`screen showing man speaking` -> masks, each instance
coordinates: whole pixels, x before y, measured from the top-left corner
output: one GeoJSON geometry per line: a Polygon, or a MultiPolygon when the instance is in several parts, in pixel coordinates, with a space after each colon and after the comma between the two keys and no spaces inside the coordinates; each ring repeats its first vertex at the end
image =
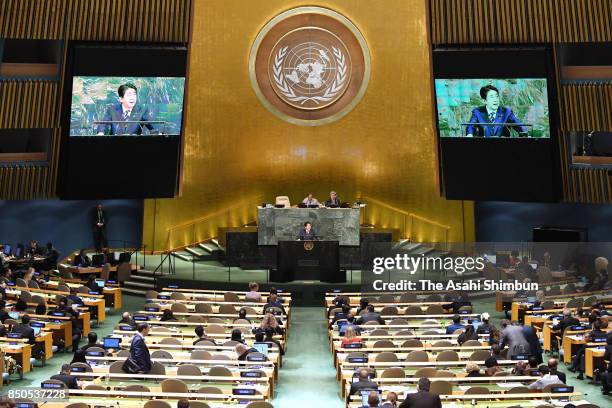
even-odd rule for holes
{"type": "Polygon", "coordinates": [[[119,77],[75,76],[73,80],[70,125],[70,136],[107,136],[176,135],[181,134],[185,78],[180,77],[119,77]]]}
{"type": "Polygon", "coordinates": [[[543,78],[516,78],[512,79],[435,79],[435,88],[437,104],[439,133],[441,137],[507,137],[550,138],[550,130],[547,85],[547,80],[543,78]]]}

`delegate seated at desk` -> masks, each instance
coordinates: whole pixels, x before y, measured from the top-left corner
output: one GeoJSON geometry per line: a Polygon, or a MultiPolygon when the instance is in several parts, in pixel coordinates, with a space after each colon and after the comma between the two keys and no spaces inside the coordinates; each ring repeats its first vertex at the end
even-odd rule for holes
{"type": "Polygon", "coordinates": [[[340,207],[341,203],[341,201],[336,192],[335,191],[331,191],[330,194],[330,198],[325,202],[325,206],[328,207],[340,207]]]}
{"type": "Polygon", "coordinates": [[[312,193],[309,193],[307,197],[303,199],[302,203],[308,205],[306,206],[316,205],[320,205],[320,202],[315,198],[314,198],[312,193]]]}
{"type": "Polygon", "coordinates": [[[317,240],[317,237],[315,232],[312,228],[312,224],[309,222],[304,222],[304,227],[300,229],[299,234],[298,232],[297,240],[302,241],[312,241],[317,240]]]}

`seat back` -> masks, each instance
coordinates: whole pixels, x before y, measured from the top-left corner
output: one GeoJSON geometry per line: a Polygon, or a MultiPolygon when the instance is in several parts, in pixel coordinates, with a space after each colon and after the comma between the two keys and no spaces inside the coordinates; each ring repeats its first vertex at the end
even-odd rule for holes
{"type": "Polygon", "coordinates": [[[176,302],[178,303],[173,303],[171,307],[171,311],[174,313],[187,313],[188,311],[187,305],[180,303],[176,302]]]}
{"type": "MultiPolygon", "coordinates": [[[[205,350],[195,350],[191,352],[190,357],[191,360],[209,360],[212,358],[212,354],[209,351],[205,350]]],[[[200,344],[202,343],[198,343],[198,345],[200,344]]]]}
{"type": "Polygon", "coordinates": [[[384,340],[380,340],[376,341],[373,345],[373,348],[394,348],[396,347],[392,340],[388,340],[386,339],[384,340]]]}
{"type": "Polygon", "coordinates": [[[465,392],[466,395],[483,394],[490,394],[490,390],[488,388],[484,387],[477,386],[473,386],[468,389],[465,392]]]}
{"type": "Polygon", "coordinates": [[[230,304],[223,304],[219,306],[219,313],[222,314],[237,314],[237,311],[235,306],[230,304]]]}
{"type": "Polygon", "coordinates": [[[393,352],[382,352],[378,354],[377,354],[375,358],[375,362],[396,362],[399,360],[398,359],[397,355],[393,352]]]}
{"type": "Polygon", "coordinates": [[[223,297],[225,302],[239,302],[240,300],[239,296],[235,293],[231,292],[225,292],[223,297]]]}
{"type": "Polygon", "coordinates": [[[477,346],[481,346],[481,345],[480,341],[476,340],[468,340],[463,343],[462,346],[466,347],[477,346]]]}
{"type": "Polygon", "coordinates": [[[423,342],[418,339],[409,339],[405,341],[404,341],[401,346],[402,348],[415,347],[423,347],[423,342]]]}
{"type": "Polygon", "coordinates": [[[125,387],[124,391],[139,392],[150,392],[150,391],[149,387],[138,384],[132,384],[125,387]]]}
{"type": "Polygon", "coordinates": [[[437,373],[437,369],[432,367],[426,367],[419,369],[414,374],[415,378],[421,378],[425,377],[427,378],[431,378],[435,377],[437,373]]]}
{"type": "Polygon", "coordinates": [[[445,350],[437,355],[436,361],[443,361],[441,362],[448,361],[458,361],[459,357],[458,353],[452,350],[445,350]]]}
{"type": "Polygon", "coordinates": [[[404,369],[397,367],[393,367],[384,370],[381,375],[381,378],[405,378],[405,373],[404,369]]]}
{"type": "Polygon", "coordinates": [[[187,299],[186,295],[180,292],[172,292],[170,296],[171,299],[176,300],[187,300],[187,299]]]}
{"type": "Polygon", "coordinates": [[[143,408],[172,408],[170,404],[168,402],[161,400],[148,400],[143,406],[143,408]]]}
{"type": "Polygon", "coordinates": [[[422,350],[416,350],[409,352],[406,358],[406,361],[411,362],[428,362],[429,360],[429,356],[427,352],[422,350]]]}
{"type": "Polygon", "coordinates": [[[199,303],[195,305],[195,311],[198,313],[209,314],[213,313],[213,309],[211,305],[206,303],[199,303]]]}
{"type": "Polygon", "coordinates": [[[419,315],[423,314],[421,307],[414,305],[409,305],[405,310],[404,314],[407,315],[419,315]]]}
{"type": "Polygon", "coordinates": [[[229,377],[233,376],[233,375],[229,368],[228,368],[224,366],[214,366],[210,368],[209,373],[210,376],[225,376],[229,377]]]}
{"type": "Polygon", "coordinates": [[[444,312],[444,310],[442,306],[440,305],[430,305],[427,309],[425,314],[431,314],[429,315],[438,314],[443,314],[444,312]]]}
{"type": "Polygon", "coordinates": [[[391,315],[396,315],[398,314],[398,310],[397,307],[393,306],[386,306],[384,307],[383,307],[380,313],[380,314],[384,316],[391,315]]]}
{"type": "Polygon", "coordinates": [[[433,381],[430,386],[430,392],[434,394],[441,395],[448,395],[452,394],[452,385],[450,382],[441,380],[436,380],[438,381],[433,381]]]}
{"type": "Polygon", "coordinates": [[[174,358],[172,354],[168,351],[164,350],[156,350],[151,353],[151,358],[162,359],[167,359],[171,360],[174,358]]]}
{"type": "Polygon", "coordinates": [[[166,375],[166,370],[164,365],[159,362],[153,362],[151,366],[151,369],[148,374],[166,375]]]}
{"type": "Polygon", "coordinates": [[[285,208],[287,208],[291,207],[289,197],[287,196],[277,196],[275,200],[275,204],[278,205],[284,205],[285,208]]]}
{"type": "Polygon", "coordinates": [[[489,350],[475,350],[470,356],[470,361],[484,361],[489,358],[491,354],[489,350]]]}
{"type": "Polygon", "coordinates": [[[178,367],[177,372],[178,375],[182,375],[197,376],[202,375],[202,373],[198,366],[191,364],[183,364],[178,367]]]}

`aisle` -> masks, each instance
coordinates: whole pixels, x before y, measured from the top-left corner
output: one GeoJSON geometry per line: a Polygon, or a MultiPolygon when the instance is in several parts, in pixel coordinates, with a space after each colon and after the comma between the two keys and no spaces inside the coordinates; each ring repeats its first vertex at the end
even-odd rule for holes
{"type": "Polygon", "coordinates": [[[280,372],[279,384],[277,388],[277,398],[272,401],[275,408],[296,408],[300,407],[339,408],[344,405],[342,400],[339,396],[339,386],[336,380],[330,352],[329,351],[327,334],[324,324],[323,308],[319,307],[293,307],[292,312],[292,325],[283,367],[280,372]]]}

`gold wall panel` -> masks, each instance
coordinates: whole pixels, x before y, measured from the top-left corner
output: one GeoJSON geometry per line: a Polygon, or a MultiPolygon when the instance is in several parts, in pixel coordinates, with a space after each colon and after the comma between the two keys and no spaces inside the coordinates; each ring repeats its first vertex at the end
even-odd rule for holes
{"type": "MultiPolygon", "coordinates": [[[[223,1],[196,1],[193,14],[185,133],[182,195],[174,199],[146,200],[143,238],[148,247],[160,250],[187,245],[194,235],[189,232],[176,233],[168,240],[169,231],[178,225],[187,230],[189,224],[205,218],[208,231],[195,239],[205,239],[217,234],[217,228],[238,226],[256,218],[255,206],[262,201],[273,202],[275,195],[288,195],[293,202],[300,200],[310,191],[323,200],[332,188],[345,201],[352,201],[361,196],[385,204],[377,211],[366,212],[365,222],[378,220],[377,227],[393,220],[396,209],[415,214],[448,227],[448,239],[452,241],[474,240],[473,203],[445,200],[439,195],[432,102],[432,85],[428,35],[426,1],[385,0],[374,3],[360,0],[310,1],[268,0],[264,2],[228,0],[223,1]],[[368,89],[363,99],[350,114],[333,124],[312,128],[289,124],[275,117],[258,101],[249,81],[248,58],[252,42],[263,25],[276,15],[288,9],[303,5],[329,7],[343,14],[357,25],[368,42],[372,58],[372,73],[368,89]]],[[[414,226],[414,239],[434,240],[441,236],[439,226],[417,221],[414,226]]]]}
{"type": "Polygon", "coordinates": [[[599,42],[612,41],[612,2],[608,0],[428,0],[432,21],[432,44],[542,43],[579,42],[599,42]]]}

